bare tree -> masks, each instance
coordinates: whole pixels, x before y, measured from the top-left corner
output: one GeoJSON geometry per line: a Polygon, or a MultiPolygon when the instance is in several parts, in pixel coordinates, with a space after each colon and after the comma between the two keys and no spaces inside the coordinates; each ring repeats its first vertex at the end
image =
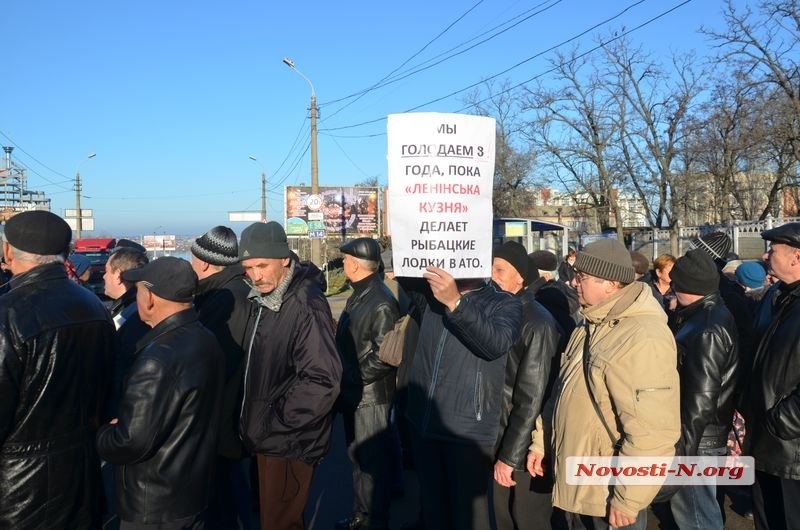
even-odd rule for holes
{"type": "MultiPolygon", "coordinates": [[[[788,106],[787,110],[794,114],[795,118],[800,118],[800,38],[800,7],[797,0],[765,0],[758,4],[758,11],[754,13],[749,6],[740,11],[735,6],[733,0],[727,0],[724,15],[727,27],[724,31],[703,28],[704,32],[720,44],[722,61],[731,63],[748,74],[754,83],[773,85],[786,95],[788,106]]],[[[800,161],[800,137],[795,136],[789,140],[795,159],[800,161]]]]}
{"type": "Polygon", "coordinates": [[[618,117],[618,143],[624,167],[632,185],[646,209],[652,227],[668,226],[675,234],[678,225],[680,210],[675,208],[675,162],[682,145],[693,106],[702,89],[700,81],[701,75],[695,72],[695,58],[690,55],[675,55],[672,60],[671,68],[668,72],[639,48],[632,48],[626,40],[619,40],[612,46],[603,47],[615,86],[614,95],[620,99],[619,106],[626,109],[618,117]]]}
{"type": "Polygon", "coordinates": [[[550,61],[556,76],[547,86],[540,84],[534,89],[529,90],[528,107],[535,115],[527,130],[527,135],[545,159],[552,172],[552,178],[561,182],[567,190],[571,190],[577,202],[587,200],[595,210],[599,228],[604,231],[611,227],[610,219],[613,214],[619,239],[623,240],[623,219],[616,200],[623,183],[623,177],[616,162],[614,144],[618,137],[618,117],[620,110],[616,99],[609,91],[609,84],[594,64],[574,50],[568,55],[557,53],[550,61]]]}
{"type": "Polygon", "coordinates": [[[498,84],[488,81],[484,87],[488,95],[482,97],[480,92],[473,92],[466,100],[476,114],[494,117],[496,121],[496,140],[493,203],[494,215],[498,217],[526,217],[530,215],[530,202],[533,184],[533,170],[536,161],[536,157],[528,144],[520,142],[521,117],[520,98],[518,92],[509,88],[509,81],[498,84]]]}

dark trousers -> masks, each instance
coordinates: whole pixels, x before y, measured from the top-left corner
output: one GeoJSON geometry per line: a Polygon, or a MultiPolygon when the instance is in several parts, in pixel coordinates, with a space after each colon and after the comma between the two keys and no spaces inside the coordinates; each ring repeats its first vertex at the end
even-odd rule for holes
{"type": "Polygon", "coordinates": [[[800,529],[800,480],[785,479],[756,470],[756,479],[753,489],[753,507],[756,530],[779,530],[786,529],[791,530],[800,529]]]}
{"type": "Polygon", "coordinates": [[[510,488],[503,487],[493,480],[492,498],[493,512],[497,530],[551,530],[550,520],[552,511],[552,484],[545,484],[545,479],[541,477],[534,478],[526,471],[514,470],[512,477],[517,484],[510,488]]]}
{"type": "Polygon", "coordinates": [[[348,455],[353,465],[353,486],[354,490],[353,513],[368,516],[370,528],[389,528],[390,483],[392,476],[392,458],[395,454],[391,432],[389,428],[391,404],[380,404],[345,412],[343,416],[348,455]]]}
{"type": "Polygon", "coordinates": [[[552,523],[554,530],[612,530],[612,528],[617,528],[621,530],[645,530],[647,527],[647,509],[640,511],[634,523],[623,527],[611,527],[607,518],[566,512],[554,507],[552,523]]]}
{"type": "Polygon", "coordinates": [[[259,480],[259,497],[261,530],[304,530],[303,511],[308,498],[310,485],[313,474],[313,466],[301,461],[262,455],[257,455],[257,460],[259,480]]]}
{"type": "Polygon", "coordinates": [[[202,515],[182,519],[166,523],[147,524],[135,522],[120,521],[120,530],[205,530],[204,520],[202,515]]]}
{"type": "Polygon", "coordinates": [[[253,530],[257,528],[254,515],[250,482],[250,458],[234,459],[217,456],[214,489],[211,496],[206,528],[210,530],[253,530]]]}
{"type": "Polygon", "coordinates": [[[438,530],[485,530],[489,528],[488,491],[492,474],[493,456],[491,447],[483,447],[473,444],[437,440],[424,437],[412,426],[412,446],[416,471],[419,479],[422,521],[425,529],[438,530]]]}

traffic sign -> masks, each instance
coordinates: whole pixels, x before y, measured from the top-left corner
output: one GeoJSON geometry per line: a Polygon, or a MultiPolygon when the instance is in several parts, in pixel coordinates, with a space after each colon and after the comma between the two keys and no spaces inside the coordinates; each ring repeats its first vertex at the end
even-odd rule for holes
{"type": "Polygon", "coordinates": [[[323,239],[325,236],[325,230],[309,230],[308,233],[308,237],[311,239],[323,239]]]}

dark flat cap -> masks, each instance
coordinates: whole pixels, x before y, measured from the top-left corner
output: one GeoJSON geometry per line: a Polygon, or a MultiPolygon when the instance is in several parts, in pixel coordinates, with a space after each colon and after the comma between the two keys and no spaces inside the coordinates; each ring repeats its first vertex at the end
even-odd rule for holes
{"type": "Polygon", "coordinates": [[[70,227],[61,217],[48,211],[37,210],[22,212],[15,215],[6,221],[5,228],[5,237],[7,242],[16,249],[38,255],[58,255],[66,252],[72,237],[72,232],[70,227]]]}
{"type": "Polygon", "coordinates": [[[112,253],[117,250],[121,248],[128,248],[142,253],[146,253],[146,249],[143,245],[128,239],[122,238],[117,241],[115,246],[111,251],[112,253]]]}
{"type": "Polygon", "coordinates": [[[548,271],[554,271],[558,269],[559,265],[559,261],[557,257],[553,252],[546,250],[538,250],[529,254],[531,262],[537,270],[548,271]]]}
{"type": "Polygon", "coordinates": [[[161,298],[172,301],[184,303],[192,301],[196,291],[198,282],[197,277],[189,262],[180,258],[169,256],[157,259],[140,268],[132,269],[122,272],[122,278],[127,281],[134,282],[143,282],[145,287],[161,298]]]}
{"type": "Polygon", "coordinates": [[[792,223],[787,223],[769,230],[762,232],[761,236],[764,240],[769,241],[786,244],[795,247],[800,248],[800,222],[794,222],[792,223]]]}
{"type": "Polygon", "coordinates": [[[365,260],[381,263],[381,251],[379,243],[374,239],[366,237],[361,237],[347,242],[338,249],[343,253],[365,260]]]}

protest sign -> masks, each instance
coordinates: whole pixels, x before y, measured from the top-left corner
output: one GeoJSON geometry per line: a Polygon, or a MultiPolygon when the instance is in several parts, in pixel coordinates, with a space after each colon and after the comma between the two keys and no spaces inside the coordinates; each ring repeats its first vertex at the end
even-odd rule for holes
{"type": "Polygon", "coordinates": [[[495,122],[493,118],[468,115],[436,113],[389,114],[387,129],[388,144],[389,220],[392,236],[393,260],[395,275],[420,278],[429,264],[446,270],[456,278],[491,277],[492,227],[492,196],[495,154],[495,122]]]}

